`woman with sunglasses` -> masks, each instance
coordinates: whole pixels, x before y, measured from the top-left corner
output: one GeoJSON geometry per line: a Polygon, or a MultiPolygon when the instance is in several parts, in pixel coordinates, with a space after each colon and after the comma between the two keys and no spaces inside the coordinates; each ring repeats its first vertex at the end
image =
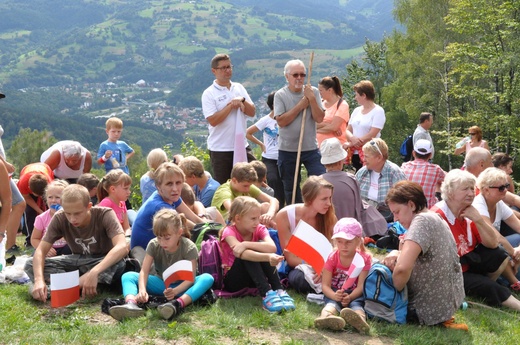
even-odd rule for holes
{"type": "Polygon", "coordinates": [[[455,151],[455,155],[461,154],[465,152],[466,154],[471,148],[478,147],[486,148],[489,152],[490,149],[488,145],[487,141],[482,139],[482,131],[480,127],[476,126],[469,127],[469,136],[463,139],[458,143],[457,143],[455,151]]]}
{"type": "Polygon", "coordinates": [[[511,208],[505,204],[503,200],[509,187],[507,176],[505,172],[497,168],[492,167],[485,170],[480,174],[477,180],[477,185],[480,191],[473,201],[473,205],[478,211],[486,222],[500,232],[501,228],[501,222],[503,221],[517,233],[505,237],[498,233],[498,239],[500,243],[507,252],[511,260],[510,264],[502,274],[511,283],[511,288],[515,291],[520,291],[520,281],[515,277],[515,273],[520,265],[520,221],[513,212],[511,208]]]}
{"type": "Polygon", "coordinates": [[[507,267],[511,268],[508,255],[499,244],[499,235],[490,222],[485,220],[474,205],[476,177],[469,172],[458,169],[453,169],[446,175],[441,187],[442,200],[432,207],[431,211],[437,213],[448,225],[455,240],[463,274],[464,289],[467,295],[482,299],[491,306],[503,306],[516,310],[520,310],[520,302],[512,294],[509,288],[497,283],[497,279],[507,267]]]}
{"type": "Polygon", "coordinates": [[[382,135],[380,133],[383,128],[386,121],[385,110],[374,102],[376,96],[374,85],[369,80],[364,80],[354,85],[355,99],[359,106],[354,109],[347,128],[346,134],[347,142],[342,147],[349,151],[349,156],[354,167],[358,170],[364,165],[362,146],[374,138],[378,138],[382,135]]]}

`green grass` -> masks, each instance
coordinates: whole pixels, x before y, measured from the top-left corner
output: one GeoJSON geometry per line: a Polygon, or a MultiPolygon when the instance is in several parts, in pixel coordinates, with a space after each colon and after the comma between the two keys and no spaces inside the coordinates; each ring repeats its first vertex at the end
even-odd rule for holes
{"type": "Polygon", "coordinates": [[[470,332],[448,330],[438,327],[427,327],[415,325],[396,325],[370,320],[371,332],[365,337],[347,327],[343,332],[332,332],[314,329],[313,321],[319,314],[321,307],[305,301],[305,296],[289,291],[295,300],[296,311],[282,314],[270,314],[262,309],[260,297],[252,297],[218,300],[216,304],[207,307],[191,306],[173,321],[164,321],[155,310],[149,310],[144,317],[118,322],[101,312],[100,306],[104,298],[120,296],[104,293],[92,299],[81,300],[68,307],[56,309],[50,308],[49,303],[43,304],[32,300],[25,285],[0,284],[0,344],[165,344],[169,343],[210,345],[215,344],[298,344],[306,345],[333,344],[447,344],[511,344],[520,334],[518,314],[504,310],[495,310],[474,306],[465,311],[459,310],[455,316],[457,321],[469,324],[470,332]]]}

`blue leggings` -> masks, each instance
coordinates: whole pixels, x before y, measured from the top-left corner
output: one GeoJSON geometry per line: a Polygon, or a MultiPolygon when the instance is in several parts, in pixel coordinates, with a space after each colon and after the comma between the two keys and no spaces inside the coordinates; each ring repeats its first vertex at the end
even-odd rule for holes
{"type": "MultiPolygon", "coordinates": [[[[180,297],[181,295],[186,294],[191,298],[193,303],[197,300],[208,290],[212,287],[214,280],[210,274],[204,273],[203,274],[196,276],[194,284],[187,290],[175,297],[180,297]]],[[[137,296],[138,292],[138,288],[139,272],[126,272],[121,278],[124,296],[131,295],[137,296]]],[[[163,296],[164,291],[166,288],[163,280],[157,276],[149,275],[146,287],[147,292],[152,295],[159,295],[163,296]]],[[[170,285],[171,288],[177,286],[183,281],[179,281],[170,285]]]]}

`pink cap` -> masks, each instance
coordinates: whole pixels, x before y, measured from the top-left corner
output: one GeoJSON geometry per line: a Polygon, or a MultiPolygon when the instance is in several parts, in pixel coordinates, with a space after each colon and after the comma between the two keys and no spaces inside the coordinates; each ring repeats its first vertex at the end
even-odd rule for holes
{"type": "Polygon", "coordinates": [[[345,217],[338,220],[334,227],[332,239],[337,238],[342,238],[347,240],[351,240],[357,237],[362,237],[362,226],[355,218],[345,217]]]}

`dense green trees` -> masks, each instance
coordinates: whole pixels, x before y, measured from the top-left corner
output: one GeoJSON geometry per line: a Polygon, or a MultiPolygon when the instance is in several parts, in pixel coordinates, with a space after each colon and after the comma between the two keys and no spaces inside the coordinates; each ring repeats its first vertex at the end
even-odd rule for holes
{"type": "Polygon", "coordinates": [[[515,154],[518,145],[520,105],[520,85],[518,77],[520,66],[520,2],[511,0],[494,1],[486,0],[396,0],[394,12],[396,19],[403,27],[404,31],[395,31],[380,44],[368,41],[365,45],[365,57],[348,65],[344,86],[349,87],[358,80],[365,78],[372,80],[380,93],[379,103],[383,105],[387,114],[387,123],[382,135],[392,149],[391,158],[400,163],[397,148],[405,136],[413,131],[418,121],[419,114],[424,110],[435,113],[434,138],[436,145],[436,161],[446,169],[462,165],[462,157],[452,157],[454,143],[467,133],[467,128],[472,125],[480,126],[493,149],[515,154]]]}

